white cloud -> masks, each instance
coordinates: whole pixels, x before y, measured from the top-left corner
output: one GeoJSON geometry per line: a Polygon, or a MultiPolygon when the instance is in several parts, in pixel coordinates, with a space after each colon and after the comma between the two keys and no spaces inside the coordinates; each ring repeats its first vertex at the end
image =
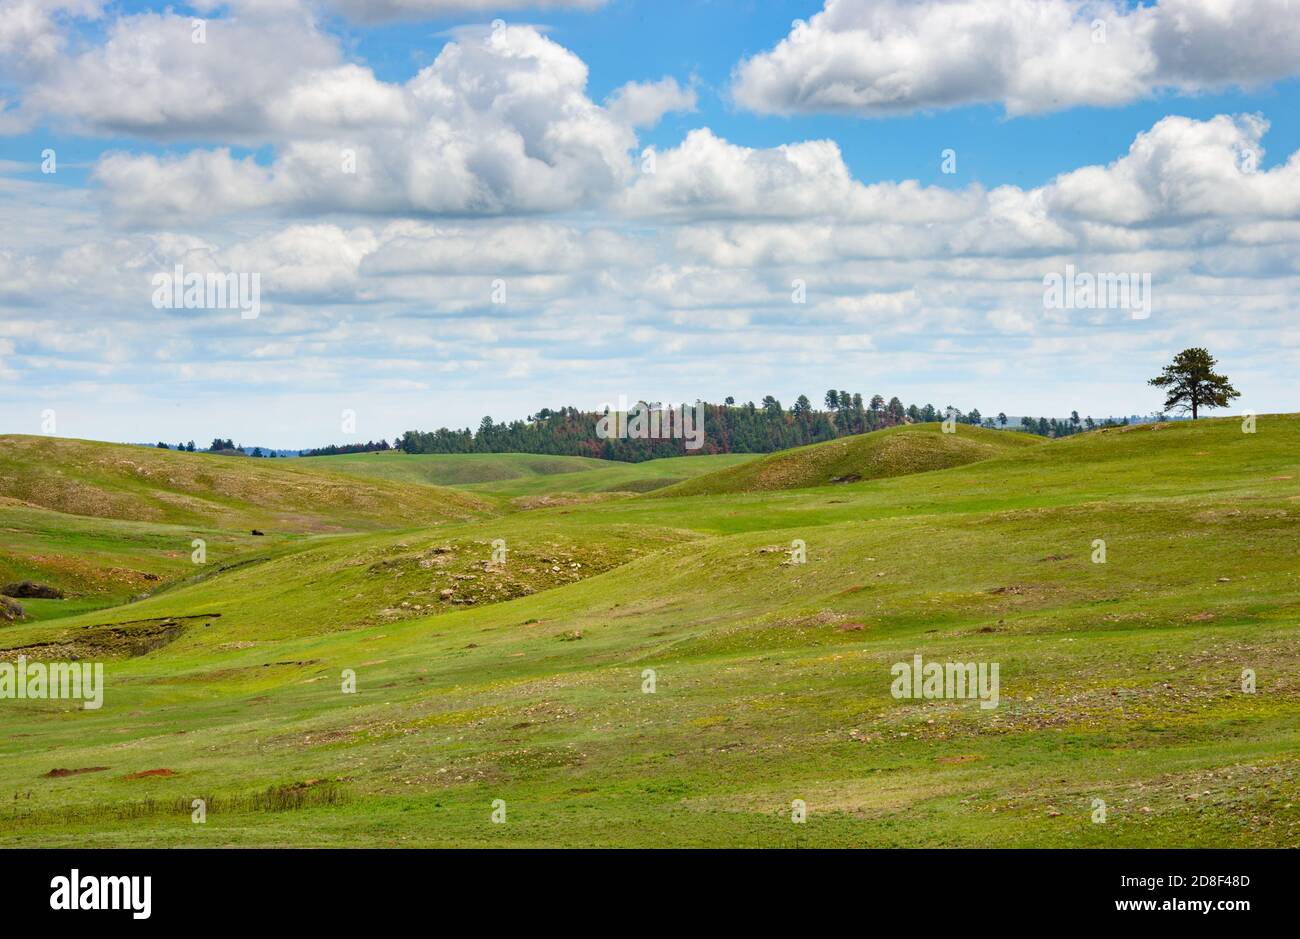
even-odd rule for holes
{"type": "Polygon", "coordinates": [[[319,131],[314,139],[293,138],[279,147],[269,166],[234,157],[227,150],[192,150],[180,158],[113,154],[102,159],[94,174],[112,205],[138,221],[152,214],[181,212],[195,217],[269,207],[307,214],[341,211],[381,214],[496,214],[561,210],[590,204],[619,189],[632,172],[630,152],[636,141],[632,130],[586,96],[587,67],[578,57],[529,27],[506,27],[448,42],[434,62],[401,87],[385,86],[372,95],[362,81],[359,94],[338,71],[356,68],[340,65],[329,82],[312,76],[290,85],[289,95],[262,103],[263,113],[281,127],[319,131]],[[362,129],[363,119],[374,119],[374,126],[362,129]]]}
{"type": "Polygon", "coordinates": [[[66,47],[66,38],[62,21],[71,18],[96,19],[101,15],[103,0],[6,0],[0,18],[0,73],[7,72],[21,77],[40,70],[57,60],[66,47]]]}
{"type": "Polygon", "coordinates": [[[682,88],[673,77],[665,77],[659,81],[651,83],[629,82],[614,91],[605,104],[614,120],[631,127],[654,127],[666,113],[684,111],[695,111],[698,98],[693,88],[682,88]]]}
{"type": "Polygon", "coordinates": [[[1047,190],[1047,205],[1055,212],[1118,225],[1175,224],[1191,218],[1222,217],[1293,218],[1300,214],[1300,151],[1285,164],[1267,171],[1258,169],[1264,158],[1262,139],[1269,125],[1261,116],[1219,116],[1204,122],[1176,116],[1163,118],[1149,131],[1139,134],[1127,154],[1106,167],[1091,166],[1061,175],[1047,190]]]}
{"type": "Polygon", "coordinates": [[[1191,92],[1233,86],[1253,86],[1300,73],[1300,22],[1290,0],[1161,0],[1156,5],[1131,7],[1111,0],[826,0],[824,9],[806,21],[797,21],[789,35],[772,49],[739,62],[733,76],[733,93],[740,106],[763,113],[832,112],[876,115],[999,101],[1012,114],[1035,113],[1085,105],[1116,106],[1168,89],[1191,92]]]}
{"type": "Polygon", "coordinates": [[[629,188],[621,206],[629,214],[647,217],[804,217],[829,215],[847,218],[876,218],[911,223],[952,217],[970,209],[969,197],[936,188],[926,189],[913,182],[885,183],[867,186],[853,179],[835,142],[821,139],[760,150],[733,144],[704,129],[692,130],[680,146],[655,154],[654,172],[643,172],[629,188]]]}
{"type": "Polygon", "coordinates": [[[400,89],[377,81],[369,69],[344,62],[336,40],[320,31],[306,14],[274,10],[206,21],[204,42],[195,42],[191,16],[147,13],[114,19],[103,44],[49,65],[30,87],[21,107],[31,114],[46,115],[83,131],[169,140],[219,139],[232,142],[258,143],[284,135],[307,136],[347,130],[355,132],[404,120],[404,101],[400,89]]]}
{"type": "MultiPolygon", "coordinates": [[[[543,402],[594,405],[590,375],[614,375],[632,391],[643,378],[661,395],[764,394],[776,363],[796,361],[801,375],[863,374],[906,397],[938,361],[953,387],[991,375],[1027,384],[1092,378],[1098,346],[1128,363],[1225,329],[1222,310],[1278,340],[1277,360],[1300,353],[1300,333],[1289,327],[1300,291],[1300,156],[1264,165],[1265,119],[1251,115],[1159,120],[1108,164],[1071,169],[1040,185],[954,188],[855,178],[832,139],[753,148],[701,128],[656,153],[652,172],[638,169],[636,129],[693,103],[693,90],[672,80],[625,84],[601,105],[588,97],[586,64],[533,27],[459,29],[432,64],[404,83],[382,81],[310,24],[295,0],[240,0],[221,21],[260,51],[241,75],[209,56],[174,64],[203,98],[149,86],[150,69],[171,68],[176,17],[127,17],[139,36],[110,23],[104,38],[19,89],[83,131],[170,141],[210,133],[201,149],[103,154],[88,189],[38,176],[32,163],[0,164],[0,358],[22,394],[116,400],[114,388],[143,396],[225,395],[210,411],[226,415],[246,385],[273,389],[276,408],[313,407],[340,390],[379,410],[408,394],[409,409],[385,413],[375,437],[429,421],[430,388],[446,406],[509,417],[543,402]],[[1070,264],[1083,271],[1150,271],[1157,297],[1150,322],[1137,325],[1121,311],[1044,311],[1041,278],[1070,264]],[[150,275],[178,263],[191,270],[261,273],[264,315],[248,322],[229,310],[154,310],[150,275]],[[493,279],[507,280],[508,302],[491,303],[493,279]],[[793,279],[806,281],[807,304],[792,303],[793,279]],[[305,53],[287,40],[305,22],[305,53]],[[252,157],[241,144],[267,143],[252,157]],[[280,61],[259,60],[273,46],[280,61]]],[[[0,416],[32,411],[27,396],[0,416]]],[[[1010,409],[1011,401],[956,401],[1010,409]]]]}

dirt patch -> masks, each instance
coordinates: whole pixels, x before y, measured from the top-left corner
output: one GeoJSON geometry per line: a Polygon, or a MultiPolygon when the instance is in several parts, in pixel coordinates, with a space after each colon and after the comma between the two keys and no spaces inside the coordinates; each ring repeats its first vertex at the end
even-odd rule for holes
{"type": "Polygon", "coordinates": [[[130,774],[123,777],[124,780],[136,780],[145,778],[162,777],[169,777],[177,775],[176,771],[168,768],[158,768],[130,774]]]}
{"type": "Polygon", "coordinates": [[[16,583],[9,584],[0,589],[0,594],[18,599],[64,599],[64,591],[55,587],[26,580],[16,583]]]}
{"type": "Polygon", "coordinates": [[[105,771],[110,767],[100,766],[95,767],[75,768],[74,769],[62,768],[55,768],[44,774],[42,774],[42,778],[61,778],[83,774],[105,771]]]}
{"type": "Polygon", "coordinates": [[[510,544],[507,555],[499,555],[497,543],[486,540],[461,540],[434,544],[421,551],[411,551],[409,546],[397,545],[376,558],[374,553],[358,559],[372,578],[384,585],[383,599],[390,603],[364,619],[363,625],[382,625],[394,621],[454,610],[464,606],[484,605],[516,599],[592,577],[624,564],[661,545],[678,541],[677,535],[666,534],[628,542],[617,547],[572,541],[542,541],[510,544]]]}
{"type": "Polygon", "coordinates": [[[117,624],[91,625],[66,630],[56,638],[46,642],[0,650],[0,660],[15,661],[20,654],[33,661],[76,661],[81,659],[130,658],[145,655],[169,644],[179,638],[188,626],[182,620],[213,618],[221,614],[201,615],[126,622],[117,624]]]}

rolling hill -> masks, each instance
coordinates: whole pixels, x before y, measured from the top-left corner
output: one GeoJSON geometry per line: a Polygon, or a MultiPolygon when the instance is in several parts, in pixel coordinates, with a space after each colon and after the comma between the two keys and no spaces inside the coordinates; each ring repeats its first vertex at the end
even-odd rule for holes
{"type": "Polygon", "coordinates": [[[1042,438],[1020,433],[992,430],[958,424],[953,434],[942,433],[938,423],[901,426],[782,451],[689,480],[660,491],[660,497],[771,491],[808,488],[915,474],[964,465],[1015,452],[1042,443],[1042,438]]]}
{"type": "MultiPolygon", "coordinates": [[[[66,701],[7,701],[0,744],[0,845],[446,846],[1288,846],[1300,842],[1300,680],[1296,559],[1300,554],[1300,416],[1268,415],[1250,435],[1233,419],[1116,428],[1038,444],[1007,433],[1008,449],[965,464],[830,486],[814,483],[844,467],[817,457],[812,488],[635,496],[458,520],[428,528],[285,537],[265,545],[230,542],[218,562],[169,580],[148,598],[105,609],[42,610],[41,619],[0,627],[0,656],[104,662],[104,707],[90,712],[66,701]],[[999,664],[1000,702],[991,710],[970,699],[893,697],[893,665],[926,660],[999,664]],[[207,824],[190,823],[192,799],[208,800],[207,824]],[[494,799],[508,802],[509,824],[489,822],[494,799]],[[790,824],[793,799],[807,802],[807,824],[790,824]],[[1107,802],[1107,824],[1092,822],[1094,799],[1107,802]],[[491,561],[494,540],[509,548],[504,562],[491,561]]],[[[75,563],[159,564],[156,523],[105,522],[9,505],[29,551],[75,563]]]]}
{"type": "Polygon", "coordinates": [[[471,495],[451,489],[409,485],[382,479],[363,480],[290,460],[254,459],[36,436],[0,435],[0,496],[30,506],[81,516],[217,528],[258,528],[270,531],[319,532],[409,527],[433,524],[493,512],[492,505],[471,495]]]}
{"type": "Polygon", "coordinates": [[[754,454],[724,454],[669,458],[632,463],[578,457],[504,453],[480,454],[410,454],[391,452],[301,458],[298,462],[313,468],[363,476],[454,487],[511,498],[553,495],[562,493],[647,492],[756,458],[754,454]]]}

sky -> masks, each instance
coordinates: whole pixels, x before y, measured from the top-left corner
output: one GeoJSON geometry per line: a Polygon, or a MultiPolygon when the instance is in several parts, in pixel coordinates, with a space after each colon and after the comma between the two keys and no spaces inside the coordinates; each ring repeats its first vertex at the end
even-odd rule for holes
{"type": "Polygon", "coordinates": [[[819,399],[828,387],[990,413],[1099,416],[1157,411],[1164,399],[1145,383],[1182,347],[1207,346],[1242,393],[1232,412],[1299,411],[1294,379],[1300,358],[1300,7],[1295,0],[1161,0],[1144,4],[1082,0],[509,0],[211,0],[165,5],[97,0],[0,0],[0,431],[132,441],[232,439],[287,448],[390,438],[406,430],[523,418],[543,407],[595,408],[621,400],[819,399]]]}

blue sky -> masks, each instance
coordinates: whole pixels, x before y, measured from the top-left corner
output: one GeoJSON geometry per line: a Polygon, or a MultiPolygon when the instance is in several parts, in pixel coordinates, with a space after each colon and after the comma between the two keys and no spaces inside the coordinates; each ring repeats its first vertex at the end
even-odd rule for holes
{"type": "Polygon", "coordinates": [[[1300,31],[1281,0],[1171,0],[1142,7],[1085,0],[909,0],[905,2],[518,2],[501,7],[468,0],[249,0],[194,6],[84,0],[11,0],[0,36],[0,432],[35,432],[53,410],[60,434],[130,440],[230,437],[287,447],[341,441],[340,411],[358,411],[357,437],[523,416],[546,404],[593,407],[621,396],[671,399],[819,395],[828,386],[1007,413],[1129,413],[1161,403],[1144,382],[1179,347],[1207,344],[1245,392],[1237,410],[1296,410],[1290,376],[1300,352],[1294,313],[1300,270],[1300,31]],[[153,302],[152,277],[181,265],[190,272],[258,275],[263,308],[255,320],[228,309],[164,309],[153,302]],[[1045,309],[1043,277],[1067,269],[1152,280],[1149,315],[1116,308],[1045,309]],[[205,42],[191,42],[193,18],[205,20],[205,42]],[[40,171],[45,150],[57,153],[57,172],[40,171]],[[944,151],[955,150],[956,172],[941,171],[944,151]],[[342,153],[356,155],[359,169],[339,170],[342,153]]]}

